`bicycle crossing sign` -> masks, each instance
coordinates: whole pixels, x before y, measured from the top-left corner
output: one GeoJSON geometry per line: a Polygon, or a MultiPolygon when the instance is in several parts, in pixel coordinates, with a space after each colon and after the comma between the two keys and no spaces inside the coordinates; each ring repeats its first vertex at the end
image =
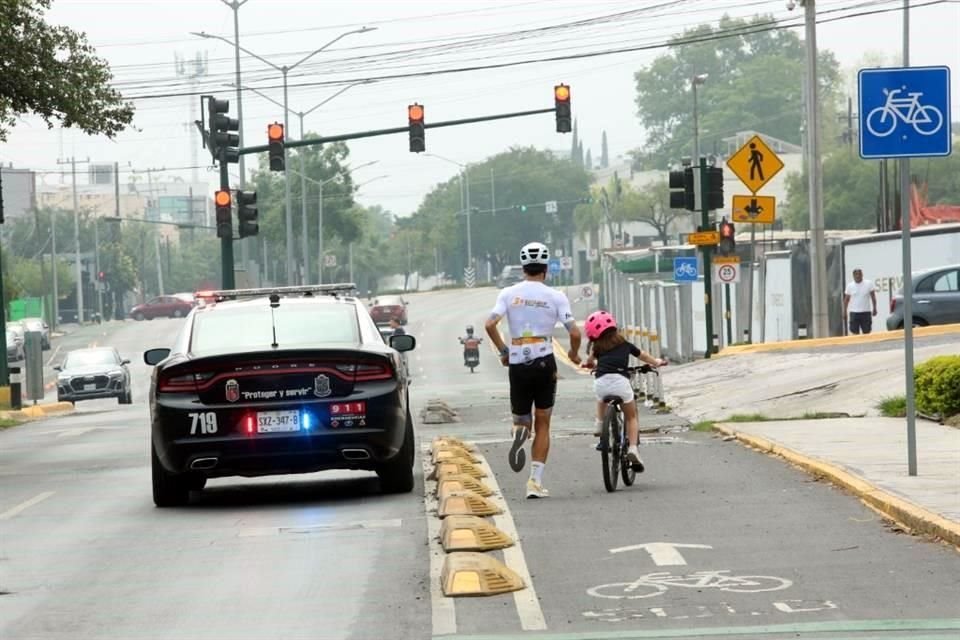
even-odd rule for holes
{"type": "Polygon", "coordinates": [[[784,163],[774,151],[768,147],[760,136],[754,135],[735,153],[728,160],[726,164],[748,189],[755,194],[784,167],[784,163]]]}
{"type": "Polygon", "coordinates": [[[696,282],[698,279],[698,266],[696,257],[676,257],[674,260],[674,282],[696,282]]]}
{"type": "Polygon", "coordinates": [[[553,275],[559,274],[561,270],[561,258],[550,258],[548,262],[548,272],[553,275]]]}
{"type": "Polygon", "coordinates": [[[774,196],[754,196],[733,195],[732,220],[736,222],[742,222],[760,224],[773,224],[775,220],[776,201],[774,196]]]}
{"type": "Polygon", "coordinates": [[[863,159],[925,157],[946,156],[951,154],[950,93],[950,72],[946,66],[916,67],[861,69],[858,74],[859,96],[860,155],[863,159]]]}

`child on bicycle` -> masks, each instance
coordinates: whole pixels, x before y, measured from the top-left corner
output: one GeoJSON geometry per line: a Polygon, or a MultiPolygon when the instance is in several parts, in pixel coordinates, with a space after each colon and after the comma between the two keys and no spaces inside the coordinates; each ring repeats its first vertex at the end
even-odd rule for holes
{"type": "Polygon", "coordinates": [[[626,428],[629,446],[627,453],[627,457],[634,469],[640,473],[645,469],[638,449],[638,412],[627,370],[630,355],[653,367],[665,366],[668,362],[664,359],[657,359],[646,353],[627,341],[619,331],[615,319],[609,312],[600,310],[593,313],[586,319],[585,330],[589,341],[588,350],[588,358],[584,366],[594,370],[595,379],[594,388],[597,400],[597,414],[594,435],[599,437],[606,408],[605,397],[615,396],[621,399],[626,422],[626,428]]]}

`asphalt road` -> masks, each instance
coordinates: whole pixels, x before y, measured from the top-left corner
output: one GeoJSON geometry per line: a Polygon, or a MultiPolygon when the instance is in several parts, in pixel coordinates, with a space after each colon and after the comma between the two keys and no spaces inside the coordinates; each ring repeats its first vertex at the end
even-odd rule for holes
{"type": "Polygon", "coordinates": [[[214,480],[187,508],[158,510],[151,504],[146,396],[149,370],[136,355],[147,347],[168,345],[182,321],[124,322],[95,337],[133,360],[134,406],[99,400],[78,404],[76,413],[0,431],[0,636],[6,640],[41,638],[230,638],[428,638],[442,633],[507,638],[559,634],[564,638],[692,637],[811,638],[948,638],[960,631],[960,556],[955,550],[895,531],[858,501],[776,460],[706,434],[684,431],[679,417],[643,415],[643,425],[664,428],[645,437],[643,451],[649,468],[632,487],[606,494],[591,436],[590,378],[562,366],[554,445],[545,478],[553,497],[535,502],[522,499],[526,473],[514,474],[505,464],[509,419],[505,371],[485,344],[476,374],[463,367],[457,337],[468,322],[481,328],[495,291],[425,293],[411,298],[409,331],[420,341],[410,357],[413,402],[418,411],[430,399],[443,399],[459,412],[458,423],[418,425],[422,446],[442,432],[477,441],[508,509],[495,524],[516,530],[521,544],[496,556],[529,575],[531,588],[513,595],[454,600],[443,598],[430,572],[437,567],[429,534],[437,520],[427,507],[422,477],[411,495],[381,496],[373,474],[331,472],[292,477],[214,480]]]}

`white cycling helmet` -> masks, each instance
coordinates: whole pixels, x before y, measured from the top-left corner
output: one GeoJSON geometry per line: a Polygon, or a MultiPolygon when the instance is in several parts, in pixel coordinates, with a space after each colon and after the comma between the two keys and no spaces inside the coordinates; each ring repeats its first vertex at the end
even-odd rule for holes
{"type": "Polygon", "coordinates": [[[549,265],[549,250],[547,246],[539,242],[531,242],[522,247],[520,254],[520,263],[524,266],[532,264],[549,265]]]}

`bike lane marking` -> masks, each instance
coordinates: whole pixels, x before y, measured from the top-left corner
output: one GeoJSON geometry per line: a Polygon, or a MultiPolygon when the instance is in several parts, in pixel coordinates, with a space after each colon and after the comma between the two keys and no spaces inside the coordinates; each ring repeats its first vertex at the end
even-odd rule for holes
{"type": "Polygon", "coordinates": [[[7,510],[0,514],[0,521],[5,521],[11,519],[31,507],[51,497],[56,492],[48,491],[39,494],[7,510]]]}
{"type": "Polygon", "coordinates": [[[642,550],[647,551],[655,564],[659,566],[678,566],[687,564],[686,560],[678,550],[679,548],[713,549],[710,545],[656,542],[632,545],[610,549],[610,553],[614,554],[636,550],[642,550]]]}
{"type": "Polygon", "coordinates": [[[442,571],[445,555],[440,539],[441,521],[437,515],[439,504],[436,493],[437,481],[427,479],[432,469],[429,446],[422,449],[422,464],[424,483],[424,508],[426,516],[430,564],[430,583],[432,626],[432,636],[453,635],[457,633],[457,622],[454,598],[447,598],[442,592],[442,571]]]}

